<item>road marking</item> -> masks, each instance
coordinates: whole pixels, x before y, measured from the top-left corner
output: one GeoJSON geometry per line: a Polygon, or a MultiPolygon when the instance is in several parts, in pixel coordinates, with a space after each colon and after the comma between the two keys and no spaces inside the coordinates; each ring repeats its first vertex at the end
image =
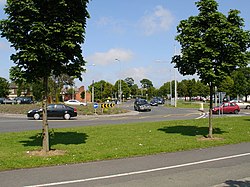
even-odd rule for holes
{"type": "Polygon", "coordinates": [[[228,156],[205,160],[183,164],[170,166],[162,167],[153,169],[136,171],[132,172],[123,173],[111,175],[96,177],[83,179],[68,181],[57,182],[44,184],[35,185],[27,186],[23,186],[26,187],[40,187],[53,186],[69,184],[78,183],[83,182],[100,180],[105,179],[116,178],[121,177],[134,175],[147,173],[159,171],[166,170],[183,167],[201,164],[218,161],[223,160],[225,160],[239,157],[250,156],[250,153],[245,153],[241,154],[228,156]]]}
{"type": "Polygon", "coordinates": [[[208,115],[208,113],[202,113],[200,117],[194,118],[197,119],[206,118],[208,115]]]}

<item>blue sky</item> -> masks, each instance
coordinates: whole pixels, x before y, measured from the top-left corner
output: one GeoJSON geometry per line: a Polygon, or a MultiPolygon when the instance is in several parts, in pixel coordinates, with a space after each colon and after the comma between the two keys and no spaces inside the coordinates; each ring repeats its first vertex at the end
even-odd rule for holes
{"type": "MultiPolygon", "coordinates": [[[[85,42],[82,46],[84,59],[88,62],[86,68],[86,72],[82,74],[84,82],[76,81],[77,86],[83,85],[88,86],[91,84],[92,80],[97,81],[104,80],[113,84],[120,78],[132,77],[140,88],[140,80],[145,78],[151,80],[154,86],[158,88],[164,83],[174,79],[174,73],[173,66],[170,62],[172,55],[180,50],[179,45],[174,39],[176,35],[176,27],[180,21],[189,17],[197,15],[198,11],[195,5],[196,0],[183,0],[179,1],[169,0],[129,0],[125,1],[117,0],[92,0],[88,5],[88,10],[91,17],[87,22],[85,42]]],[[[250,31],[250,16],[249,12],[250,0],[216,0],[219,4],[219,11],[225,14],[231,9],[237,9],[241,11],[240,16],[245,19],[245,29],[250,31]]],[[[9,79],[9,68],[14,65],[9,59],[10,55],[14,52],[9,43],[2,37],[0,40],[0,57],[1,61],[0,76],[9,79]]],[[[3,9],[6,0],[0,0],[0,19],[6,18],[3,9]]],[[[193,78],[190,76],[184,77],[176,73],[177,80],[188,79],[193,78]]]]}

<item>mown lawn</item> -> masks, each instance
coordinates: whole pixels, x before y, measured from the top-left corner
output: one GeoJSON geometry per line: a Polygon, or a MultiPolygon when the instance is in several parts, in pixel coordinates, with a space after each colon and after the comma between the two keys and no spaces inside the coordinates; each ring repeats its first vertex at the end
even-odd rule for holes
{"type": "MultiPolygon", "coordinates": [[[[72,107],[76,107],[78,112],[78,115],[92,115],[96,112],[98,115],[107,114],[117,114],[127,112],[127,111],[117,106],[110,108],[101,109],[100,105],[95,111],[95,110],[93,106],[94,105],[90,103],[88,106],[74,106],[72,107]]],[[[9,104],[0,104],[0,113],[20,114],[24,114],[26,115],[29,110],[33,109],[37,109],[42,107],[42,104],[40,103],[36,103],[38,104],[17,104],[13,105],[9,104]]]]}
{"type": "Polygon", "coordinates": [[[173,152],[229,144],[236,144],[242,142],[250,142],[250,117],[227,117],[223,118],[213,118],[214,136],[215,138],[211,140],[204,138],[208,133],[208,119],[192,120],[167,121],[161,122],[135,123],[123,125],[114,125],[94,126],[59,129],[51,129],[51,149],[56,150],[64,151],[64,155],[52,156],[37,156],[31,155],[32,151],[41,150],[41,140],[40,131],[35,131],[8,133],[0,133],[0,171],[13,169],[45,166],[84,162],[100,160],[120,158],[137,156],[155,154],[165,152],[173,152]]]}

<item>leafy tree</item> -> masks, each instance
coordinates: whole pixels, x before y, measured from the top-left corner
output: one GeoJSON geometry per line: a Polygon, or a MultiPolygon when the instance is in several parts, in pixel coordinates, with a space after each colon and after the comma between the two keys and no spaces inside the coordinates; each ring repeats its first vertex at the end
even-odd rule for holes
{"type": "Polygon", "coordinates": [[[27,92],[30,91],[31,87],[31,84],[27,82],[25,78],[22,78],[21,70],[20,67],[14,66],[15,67],[11,67],[9,71],[10,73],[10,80],[16,84],[18,88],[17,89],[17,96],[19,96],[26,90],[27,92]],[[21,78],[18,78],[19,77],[21,78]]]}
{"type": "Polygon", "coordinates": [[[167,94],[170,94],[170,89],[171,85],[170,87],[170,82],[166,82],[168,83],[165,83],[159,88],[158,93],[157,95],[160,96],[167,96],[167,94]]]}
{"type": "Polygon", "coordinates": [[[38,101],[42,101],[43,96],[42,92],[43,94],[43,85],[42,81],[37,81],[32,83],[31,82],[32,92],[33,95],[35,100],[38,101]]]}
{"type": "Polygon", "coordinates": [[[113,94],[115,89],[114,88],[114,87],[111,83],[107,82],[104,84],[103,97],[103,98],[107,98],[112,97],[113,94]]]}
{"type": "MultiPolygon", "coordinates": [[[[85,99],[85,90],[80,93],[81,99],[85,99]]],[[[86,102],[86,101],[85,100],[85,102],[86,102]]]]}
{"type": "Polygon", "coordinates": [[[233,94],[232,90],[233,90],[234,83],[233,79],[229,76],[228,76],[223,80],[221,80],[223,81],[219,83],[217,89],[218,92],[225,92],[227,96],[228,95],[229,96],[233,94]]]}
{"type": "Polygon", "coordinates": [[[133,96],[135,96],[140,94],[140,91],[137,84],[132,85],[130,88],[132,97],[133,96]]]}
{"type": "Polygon", "coordinates": [[[202,82],[199,80],[197,81],[196,82],[196,83],[195,87],[197,91],[197,93],[196,91],[197,96],[207,97],[209,94],[209,89],[208,85],[206,85],[202,82]]]}
{"type": "Polygon", "coordinates": [[[4,78],[0,77],[0,97],[7,97],[9,94],[9,82],[4,78]]]}
{"type": "MultiPolygon", "coordinates": [[[[124,98],[128,98],[130,96],[131,92],[131,91],[128,85],[125,81],[121,80],[121,84],[122,98],[124,95],[124,98]]],[[[120,80],[116,81],[116,82],[114,86],[115,92],[118,93],[118,86],[120,82],[120,80]]]]}
{"type": "Polygon", "coordinates": [[[152,81],[151,81],[148,79],[143,79],[139,82],[141,83],[141,87],[144,89],[146,89],[152,87],[153,87],[153,85],[152,81]]]}
{"type": "Polygon", "coordinates": [[[200,13],[196,16],[191,16],[186,20],[182,20],[177,27],[178,34],[175,39],[181,44],[181,55],[175,55],[172,59],[172,63],[175,63],[175,66],[182,75],[190,75],[197,74],[202,82],[209,85],[210,91],[209,127],[209,132],[208,137],[212,139],[212,125],[211,121],[212,111],[212,96],[214,92],[214,87],[230,73],[238,67],[246,66],[247,61],[246,51],[250,44],[250,35],[249,31],[243,31],[244,21],[239,15],[239,10],[230,10],[227,17],[218,11],[218,3],[214,0],[201,0],[195,3],[200,13]]]}
{"type": "Polygon", "coordinates": [[[247,68],[240,68],[233,72],[232,77],[232,78],[234,82],[233,88],[233,92],[232,96],[235,97],[237,97],[237,95],[241,96],[245,96],[245,101],[247,101],[247,96],[250,95],[250,67],[245,67],[247,68]]]}
{"type": "Polygon", "coordinates": [[[130,87],[132,87],[134,84],[134,79],[130,77],[128,77],[124,80],[128,85],[130,87]]]}
{"type": "Polygon", "coordinates": [[[85,28],[86,24],[86,20],[89,16],[87,9],[88,0],[17,0],[8,0],[6,4],[5,11],[8,15],[7,19],[1,20],[0,24],[1,36],[6,38],[12,45],[15,49],[16,53],[11,55],[11,58],[19,69],[20,71],[20,78],[24,78],[26,81],[31,82],[42,79],[44,83],[44,94],[43,115],[43,150],[47,152],[49,149],[49,140],[47,114],[48,82],[48,78],[52,75],[56,77],[65,74],[81,79],[81,75],[84,68],[85,62],[82,55],[81,45],[84,41],[85,28]]]}

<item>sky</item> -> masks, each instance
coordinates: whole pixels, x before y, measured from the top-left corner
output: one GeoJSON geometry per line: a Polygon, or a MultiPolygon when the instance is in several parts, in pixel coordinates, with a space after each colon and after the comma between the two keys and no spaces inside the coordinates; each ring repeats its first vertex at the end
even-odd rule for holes
{"type": "MultiPolygon", "coordinates": [[[[173,55],[180,53],[180,48],[179,44],[175,39],[177,34],[176,29],[181,20],[187,19],[191,16],[195,16],[199,13],[195,4],[196,0],[128,0],[124,1],[118,0],[90,0],[87,8],[91,18],[87,20],[85,41],[82,45],[83,54],[84,58],[87,62],[86,67],[86,72],[82,74],[83,81],[76,80],[76,86],[83,86],[88,87],[94,81],[104,80],[114,85],[117,80],[132,77],[137,85],[141,87],[140,80],[145,79],[152,81],[154,87],[158,88],[166,82],[172,81],[175,77],[179,81],[186,79],[192,79],[192,76],[183,76],[178,73],[170,62],[173,55]]],[[[241,11],[240,15],[245,21],[245,30],[250,30],[250,16],[249,12],[250,0],[217,0],[219,5],[218,10],[226,15],[230,9],[236,9],[241,11]]],[[[16,65],[10,59],[10,55],[15,52],[5,38],[0,38],[0,76],[9,80],[9,71],[10,67],[16,65]]],[[[0,19],[5,19],[6,17],[3,10],[6,0],[0,0],[0,19]]]]}

